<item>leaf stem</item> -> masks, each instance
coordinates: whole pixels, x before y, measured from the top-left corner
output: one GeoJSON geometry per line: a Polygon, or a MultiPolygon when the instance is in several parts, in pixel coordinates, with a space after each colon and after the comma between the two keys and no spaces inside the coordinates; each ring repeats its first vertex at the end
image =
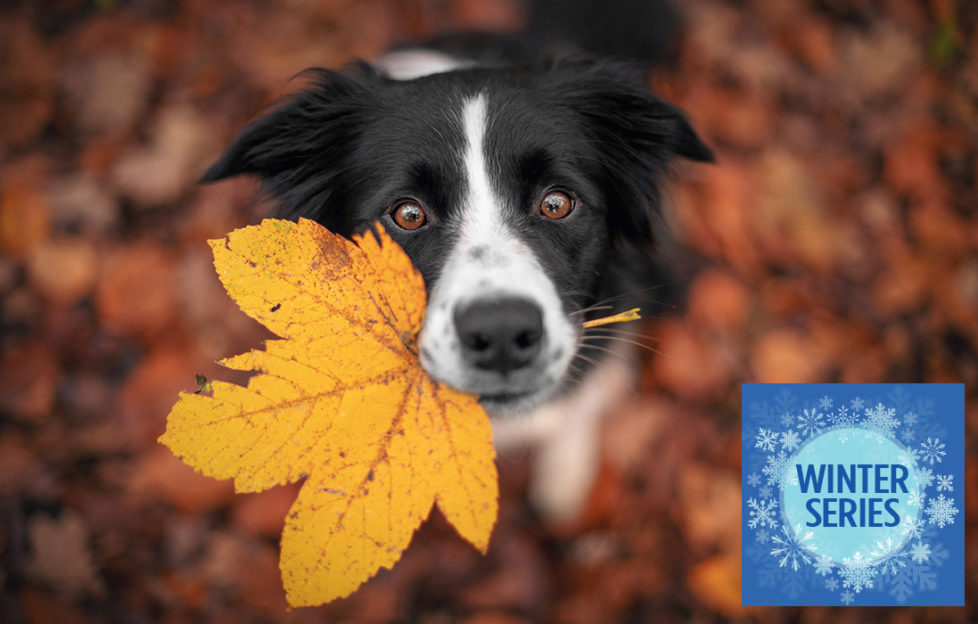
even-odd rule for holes
{"type": "Polygon", "coordinates": [[[640,319],[639,308],[634,308],[627,311],[617,314],[584,322],[583,327],[587,329],[615,323],[632,321],[640,319]]]}

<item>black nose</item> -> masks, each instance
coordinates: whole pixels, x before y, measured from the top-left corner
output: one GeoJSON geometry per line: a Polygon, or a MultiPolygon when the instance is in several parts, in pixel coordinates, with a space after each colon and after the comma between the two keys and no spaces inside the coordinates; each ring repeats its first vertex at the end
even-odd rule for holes
{"type": "Polygon", "coordinates": [[[526,299],[507,298],[492,300],[480,300],[455,309],[454,320],[462,348],[462,356],[479,369],[499,371],[503,373],[523,367],[531,363],[540,351],[543,333],[542,315],[538,306],[526,299]]]}

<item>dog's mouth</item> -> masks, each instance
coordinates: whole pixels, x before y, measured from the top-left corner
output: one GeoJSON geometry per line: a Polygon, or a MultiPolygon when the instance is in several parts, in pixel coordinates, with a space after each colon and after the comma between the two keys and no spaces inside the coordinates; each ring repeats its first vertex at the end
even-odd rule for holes
{"type": "Polygon", "coordinates": [[[550,397],[555,388],[547,387],[524,391],[483,393],[479,395],[479,402],[491,416],[512,416],[529,412],[543,403],[550,397]]]}
{"type": "Polygon", "coordinates": [[[491,416],[517,415],[528,412],[546,402],[561,386],[571,358],[569,348],[575,340],[570,324],[557,309],[560,299],[541,301],[528,295],[483,294],[476,298],[442,297],[445,301],[439,304],[439,291],[437,287],[429,304],[419,343],[419,357],[422,368],[436,380],[461,392],[474,395],[491,416]]]}

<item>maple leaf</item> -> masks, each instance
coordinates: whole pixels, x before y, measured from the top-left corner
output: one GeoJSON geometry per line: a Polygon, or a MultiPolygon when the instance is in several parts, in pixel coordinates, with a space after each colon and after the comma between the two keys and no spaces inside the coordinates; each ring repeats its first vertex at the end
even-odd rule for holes
{"type": "Polygon", "coordinates": [[[406,255],[378,225],[376,236],[367,234],[351,242],[306,219],[295,222],[269,219],[210,242],[220,280],[240,308],[282,338],[221,362],[230,368],[257,372],[244,387],[220,381],[210,382],[213,395],[183,393],[170,413],[161,442],[198,471],[215,478],[233,478],[237,492],[253,492],[305,478],[284,525],[281,542],[280,568],[288,602],[292,607],[317,605],[349,594],[383,567],[393,566],[435,503],[463,538],[485,553],[497,513],[498,483],[489,420],[475,397],[457,392],[429,378],[419,365],[416,342],[426,304],[424,282],[406,255]]]}

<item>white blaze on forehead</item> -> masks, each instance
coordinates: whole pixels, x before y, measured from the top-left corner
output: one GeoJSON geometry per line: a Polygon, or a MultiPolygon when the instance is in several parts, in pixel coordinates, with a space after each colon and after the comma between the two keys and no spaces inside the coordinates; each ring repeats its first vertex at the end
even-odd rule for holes
{"type": "Polygon", "coordinates": [[[467,185],[466,204],[463,208],[463,217],[460,246],[468,244],[491,244],[504,234],[504,221],[502,213],[502,202],[495,195],[490,182],[485,155],[485,134],[488,122],[486,97],[481,94],[465,102],[463,110],[463,126],[466,143],[466,149],[464,157],[467,185]]]}
{"type": "Polygon", "coordinates": [[[473,299],[492,294],[524,296],[546,308],[546,297],[518,280],[521,274],[533,281],[542,280],[547,283],[540,286],[553,292],[555,302],[557,293],[545,275],[534,253],[507,222],[504,200],[499,195],[493,185],[486,156],[485,140],[489,122],[486,95],[480,94],[464,102],[462,114],[463,128],[466,143],[464,157],[467,188],[459,222],[459,237],[449,257],[449,264],[453,263],[465,270],[478,272],[480,278],[472,292],[462,296],[473,299]]]}
{"type": "Polygon", "coordinates": [[[521,239],[517,230],[507,224],[505,205],[493,185],[486,156],[485,138],[489,122],[487,99],[483,93],[463,102],[461,114],[465,144],[461,152],[466,180],[466,190],[456,227],[458,238],[448,253],[446,264],[431,293],[421,338],[422,365],[434,377],[459,389],[479,394],[520,393],[539,393],[541,397],[553,391],[562,377],[573,354],[576,334],[563,313],[561,302],[554,285],[547,276],[532,249],[521,239]],[[543,319],[544,331],[542,351],[538,362],[531,364],[526,373],[513,378],[474,368],[465,362],[454,324],[454,310],[477,300],[495,300],[508,297],[527,299],[539,306],[543,319]]]}

